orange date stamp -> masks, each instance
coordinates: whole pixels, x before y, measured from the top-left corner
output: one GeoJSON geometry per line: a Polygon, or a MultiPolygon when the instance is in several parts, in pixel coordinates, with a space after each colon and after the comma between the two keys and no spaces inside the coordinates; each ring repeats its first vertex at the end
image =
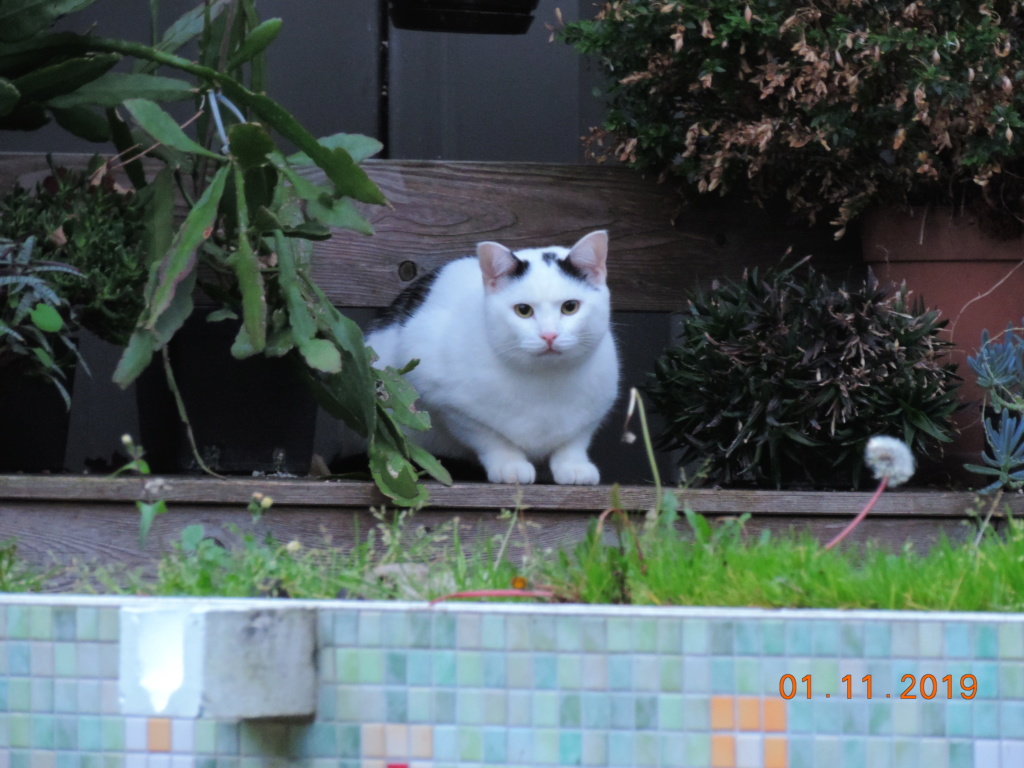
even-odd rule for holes
{"type": "MultiPolygon", "coordinates": [[[[978,690],[977,678],[970,674],[962,675],[957,682],[952,674],[948,674],[940,678],[930,674],[918,676],[907,674],[900,679],[901,686],[905,686],[899,694],[885,693],[883,698],[914,699],[922,699],[929,700],[937,698],[953,699],[958,698],[968,700],[975,698],[978,690]]],[[[814,696],[812,674],[805,675],[798,680],[795,675],[787,674],[781,677],[779,683],[779,693],[783,699],[790,700],[803,693],[808,700],[814,696]]],[[[840,692],[835,694],[835,698],[873,698],[873,679],[871,673],[860,679],[860,685],[855,685],[852,675],[847,674],[839,680],[842,684],[840,692]],[[858,693],[863,695],[855,695],[855,687],[858,693]]],[[[833,693],[818,694],[818,698],[833,698],[833,693]]]]}

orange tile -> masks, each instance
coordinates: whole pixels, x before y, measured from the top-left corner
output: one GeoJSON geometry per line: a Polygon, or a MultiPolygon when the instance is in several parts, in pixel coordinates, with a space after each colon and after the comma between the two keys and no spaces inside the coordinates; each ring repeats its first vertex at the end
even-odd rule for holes
{"type": "Polygon", "coordinates": [[[781,699],[771,698],[764,699],[764,713],[763,730],[767,732],[782,732],[786,731],[786,712],[785,701],[781,699]]]}
{"type": "Polygon", "coordinates": [[[171,752],[171,720],[167,718],[149,718],[147,725],[147,749],[151,752],[171,752]]]}
{"type": "Polygon", "coordinates": [[[736,762],[736,750],[735,737],[723,735],[712,735],[711,752],[711,764],[712,768],[735,768],[736,762]]]}
{"type": "Polygon", "coordinates": [[[730,730],[735,728],[735,713],[734,698],[730,696],[712,696],[710,704],[711,710],[711,728],[714,730],[730,730]]]}
{"type": "Polygon", "coordinates": [[[766,737],[764,740],[764,768],[787,768],[788,764],[787,745],[787,739],[778,737],[766,737]]]}
{"type": "Polygon", "coordinates": [[[760,716],[761,702],[760,698],[748,697],[742,697],[738,699],[738,713],[739,729],[745,731],[761,731],[761,720],[760,716]]]}

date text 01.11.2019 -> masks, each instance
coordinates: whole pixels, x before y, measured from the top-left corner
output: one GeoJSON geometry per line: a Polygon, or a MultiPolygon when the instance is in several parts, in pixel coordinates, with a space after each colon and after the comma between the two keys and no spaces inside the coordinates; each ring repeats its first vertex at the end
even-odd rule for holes
{"type": "MultiPolygon", "coordinates": [[[[916,699],[952,698],[972,699],[977,695],[978,684],[975,676],[968,674],[961,676],[957,684],[954,680],[954,676],[949,674],[939,678],[931,674],[925,674],[920,677],[910,674],[902,675],[900,682],[905,688],[899,694],[885,693],[883,698],[916,699]]],[[[801,692],[805,693],[807,700],[813,697],[812,675],[808,674],[798,679],[793,674],[787,674],[780,677],[779,692],[783,699],[793,699],[801,692]]],[[[850,674],[841,677],[842,686],[834,697],[850,699],[862,697],[854,694],[854,681],[850,674]]],[[[858,694],[863,693],[864,698],[873,699],[873,686],[872,675],[868,674],[861,679],[858,694]]],[[[833,698],[831,693],[819,694],[817,698],[833,698]]]]}

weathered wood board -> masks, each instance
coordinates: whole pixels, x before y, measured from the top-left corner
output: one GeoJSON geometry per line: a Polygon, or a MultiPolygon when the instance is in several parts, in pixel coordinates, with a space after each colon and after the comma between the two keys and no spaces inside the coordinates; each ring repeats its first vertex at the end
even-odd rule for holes
{"type": "MultiPolygon", "coordinates": [[[[0,539],[16,537],[22,557],[36,565],[77,561],[125,565],[151,571],[161,551],[166,551],[187,525],[201,523],[210,535],[226,543],[237,539],[232,525],[242,532],[269,533],[282,543],[295,539],[312,548],[329,543],[346,551],[378,523],[369,510],[385,508],[385,500],[371,484],[360,482],[244,478],[226,480],[198,477],[167,477],[158,492],[171,510],[156,519],[145,550],[138,543],[138,514],[134,501],[145,496],[144,478],[53,477],[0,475],[0,539]],[[245,507],[256,490],[274,498],[273,508],[256,524],[245,507]]],[[[526,540],[517,535],[519,553],[525,543],[536,551],[581,541],[591,521],[613,503],[608,487],[511,486],[468,483],[447,487],[431,484],[431,507],[415,514],[416,524],[435,528],[458,516],[466,543],[507,531],[508,521],[499,519],[500,509],[518,509],[528,523],[526,540]]],[[[689,489],[676,492],[682,504],[715,520],[750,512],[753,516],[746,528],[748,535],[805,531],[823,541],[834,536],[861,508],[871,494],[844,492],[785,492],[689,489]]],[[[885,493],[874,511],[848,540],[851,544],[871,539],[894,550],[909,542],[926,551],[943,533],[956,540],[973,533],[972,515],[985,510],[988,502],[969,493],[900,491],[885,493]]],[[[652,487],[630,486],[618,490],[623,509],[642,512],[654,503],[652,487]]],[[[1014,495],[1001,500],[997,521],[1007,509],[1016,515],[1024,513],[1024,496],[1014,495]]],[[[606,540],[614,541],[614,525],[607,525],[606,540]]]]}

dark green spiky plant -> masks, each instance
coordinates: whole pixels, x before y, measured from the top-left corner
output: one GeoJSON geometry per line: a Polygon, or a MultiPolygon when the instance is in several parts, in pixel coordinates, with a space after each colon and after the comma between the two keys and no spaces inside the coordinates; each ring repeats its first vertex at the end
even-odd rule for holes
{"type": "Polygon", "coordinates": [[[97,156],[83,172],[55,166],[51,160],[51,174],[32,191],[18,186],[0,199],[0,236],[19,241],[36,236],[40,255],[45,258],[66,263],[81,274],[54,273],[50,280],[56,291],[76,310],[80,324],[104,340],[119,346],[126,345],[144,305],[142,292],[146,284],[148,272],[143,244],[145,225],[142,206],[138,205],[134,194],[115,185],[112,177],[104,173],[106,162],[97,156]]]}
{"type": "Polygon", "coordinates": [[[864,445],[870,436],[884,433],[902,438],[918,456],[933,454],[940,443],[949,442],[954,430],[950,417],[957,408],[955,367],[941,358],[948,345],[938,335],[945,324],[934,312],[910,306],[905,288],[894,292],[880,287],[872,275],[861,286],[835,288],[813,270],[799,266],[750,272],[741,281],[724,283],[692,297],[682,317],[679,341],[661,356],[646,391],[667,425],[659,440],[662,447],[682,450],[682,462],[705,461],[711,482],[781,487],[785,483],[821,483],[826,478],[857,484],[864,445]]]}

